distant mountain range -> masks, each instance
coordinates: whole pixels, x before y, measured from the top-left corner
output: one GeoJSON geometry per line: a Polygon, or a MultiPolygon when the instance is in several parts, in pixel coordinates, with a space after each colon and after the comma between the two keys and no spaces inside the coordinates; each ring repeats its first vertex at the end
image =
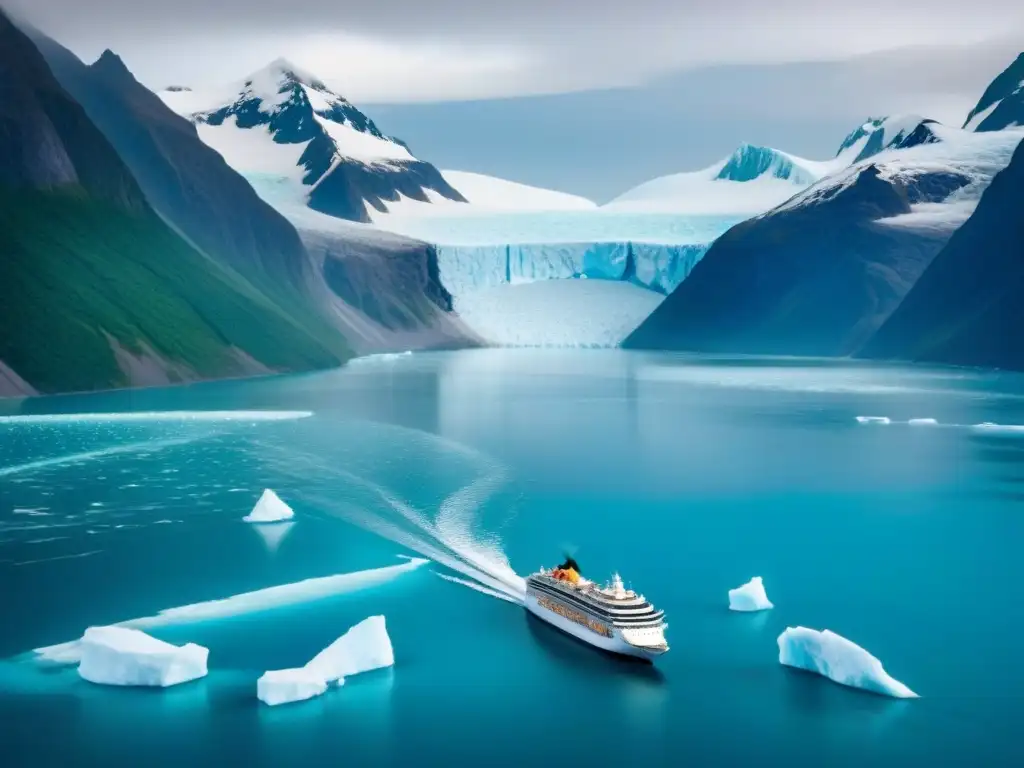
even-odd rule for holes
{"type": "MultiPolygon", "coordinates": [[[[851,165],[835,169],[804,190],[765,213],[736,226],[718,239],[686,280],[625,342],[627,347],[680,349],[709,352],[830,356],[853,354],[955,363],[1024,367],[1024,361],[1014,344],[973,337],[974,333],[1000,334],[997,323],[1011,319],[1022,246],[1019,214],[1024,190],[1020,182],[1020,144],[1024,136],[1017,110],[1021,103],[1022,57],[992,83],[961,131],[917,116],[868,120],[845,139],[836,157],[853,156],[851,165]]],[[[760,164],[783,170],[785,164],[760,164]]]]}
{"type": "Polygon", "coordinates": [[[912,114],[882,118],[870,119],[846,136],[834,158],[823,161],[810,160],[773,148],[742,143],[730,156],[703,170],[662,176],[635,187],[605,205],[612,209],[640,209],[684,213],[760,213],[770,210],[821,179],[889,149],[899,149],[936,141],[929,125],[933,122],[912,114]]]}

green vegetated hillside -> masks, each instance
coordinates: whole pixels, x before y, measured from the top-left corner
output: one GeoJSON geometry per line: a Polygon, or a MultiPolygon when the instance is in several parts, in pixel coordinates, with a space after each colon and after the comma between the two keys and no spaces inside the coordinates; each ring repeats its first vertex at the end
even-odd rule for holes
{"type": "Polygon", "coordinates": [[[338,364],[350,354],[338,335],[322,341],[242,281],[191,248],[151,212],[134,213],[112,203],[95,200],[78,189],[44,190],[0,190],[0,355],[1,359],[40,392],[74,391],[134,384],[117,360],[107,334],[132,353],[142,353],[144,344],[170,363],[169,379],[181,378],[184,370],[199,378],[239,375],[256,371],[231,349],[238,349],[273,370],[306,370],[338,364]]]}

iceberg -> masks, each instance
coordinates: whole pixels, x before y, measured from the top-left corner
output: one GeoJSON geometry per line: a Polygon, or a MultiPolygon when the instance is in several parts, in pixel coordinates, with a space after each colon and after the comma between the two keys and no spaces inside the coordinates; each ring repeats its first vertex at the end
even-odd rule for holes
{"type": "Polygon", "coordinates": [[[889,417],[871,416],[857,416],[856,419],[858,423],[890,424],[891,422],[889,417]]]}
{"type": "Polygon", "coordinates": [[[745,612],[766,610],[775,607],[768,598],[761,577],[754,577],[747,583],[735,589],[729,590],[729,610],[745,612]]]}
{"type": "Polygon", "coordinates": [[[257,681],[257,698],[271,706],[310,699],[323,694],[331,683],[337,686],[343,685],[345,677],[394,665],[394,653],[386,628],[384,615],[370,617],[355,625],[316,656],[303,667],[265,672],[257,681]]]}
{"type": "Polygon", "coordinates": [[[79,676],[90,682],[108,685],[165,687],[190,681],[207,675],[208,648],[191,643],[179,647],[154,638],[139,630],[121,627],[89,627],[82,638],[80,647],[81,659],[78,669],[79,676]]]}
{"type": "Polygon", "coordinates": [[[304,668],[316,672],[328,681],[338,681],[348,676],[394,665],[394,651],[386,629],[384,615],[370,617],[355,625],[311,660],[304,668]]]}
{"type": "Polygon", "coordinates": [[[908,424],[912,426],[933,426],[938,424],[937,420],[933,418],[915,418],[909,420],[908,424]]]}
{"type": "Polygon", "coordinates": [[[897,698],[917,698],[916,694],[905,685],[887,674],[879,660],[864,649],[849,640],[828,630],[819,631],[802,627],[789,627],[778,637],[779,663],[819,674],[843,685],[897,698]]]}
{"type": "MultiPolygon", "coordinates": [[[[257,681],[257,696],[259,700],[271,706],[306,700],[323,694],[328,687],[325,679],[306,667],[269,671],[265,672],[257,681]]],[[[343,682],[338,680],[339,686],[343,682]]]]}
{"type": "Polygon", "coordinates": [[[244,522],[255,523],[270,523],[288,520],[294,517],[294,511],[270,489],[265,489],[251,513],[243,518],[244,522]]]}

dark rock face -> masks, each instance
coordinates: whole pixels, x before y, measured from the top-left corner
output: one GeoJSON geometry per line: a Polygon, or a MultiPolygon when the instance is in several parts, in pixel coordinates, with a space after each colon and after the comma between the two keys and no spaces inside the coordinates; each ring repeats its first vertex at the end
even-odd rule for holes
{"type": "Polygon", "coordinates": [[[912,203],[938,201],[969,180],[956,174],[907,173],[884,176],[876,165],[866,165],[847,172],[847,176],[825,180],[772,212],[735,226],[716,241],[690,275],[625,342],[626,347],[737,353],[830,356],[850,354],[860,348],[894,309],[944,243],[949,233],[888,225],[881,220],[908,213],[912,203]]]}
{"type": "Polygon", "coordinates": [[[387,212],[383,201],[397,201],[400,195],[423,202],[429,202],[425,189],[435,190],[451,200],[461,196],[445,180],[433,165],[420,161],[391,161],[386,165],[371,165],[351,160],[343,159],[338,161],[330,172],[316,187],[310,196],[308,203],[310,208],[335,217],[363,222],[370,220],[364,204],[369,204],[378,211],[387,212]]]}
{"type": "Polygon", "coordinates": [[[941,141],[932,128],[936,121],[930,120],[925,120],[920,123],[909,133],[904,136],[902,134],[889,144],[887,148],[892,149],[906,149],[912,147],[926,144],[937,143],[941,141]]]}
{"type": "Polygon", "coordinates": [[[1024,370],[1024,335],[1020,331],[1024,322],[1024,143],[1020,144],[1008,166],[996,176],[986,190],[972,216],[956,231],[897,309],[866,346],[861,356],[1024,370]]]}
{"type": "Polygon", "coordinates": [[[119,57],[107,50],[93,65],[87,66],[60,45],[36,32],[32,34],[60,83],[79,101],[128,165],[152,206],[202,251],[234,269],[261,288],[277,294],[283,288],[295,290],[303,283],[307,259],[297,232],[285,218],[259,198],[248,183],[200,140],[193,124],[172,112],[158,97],[136,81],[119,57]]]}
{"type": "MultiPolygon", "coordinates": [[[[237,273],[192,247],[154,211],[126,164],[80,104],[62,87],[32,41],[0,12],[0,364],[5,381],[45,393],[184,381],[290,370],[307,370],[337,365],[352,354],[341,335],[325,323],[318,326],[301,313],[290,314],[260,294],[237,273]]],[[[108,53],[96,64],[99,73],[121,78],[126,71],[118,58],[108,53]]]]}
{"type": "Polygon", "coordinates": [[[98,199],[109,201],[130,210],[145,210],[144,195],[117,154],[89,119],[85,111],[54,80],[47,63],[33,43],[0,12],[0,146],[0,185],[13,188],[53,189],[74,184],[98,199]]]}
{"type": "Polygon", "coordinates": [[[850,164],[855,164],[870,158],[888,149],[905,149],[911,147],[941,141],[930,126],[937,124],[933,119],[922,119],[909,129],[902,127],[893,136],[891,133],[894,121],[905,122],[906,118],[870,118],[866,122],[848,135],[839,148],[837,156],[855,145],[867,136],[867,141],[850,164]]]}
{"type": "Polygon", "coordinates": [[[973,130],[981,132],[1002,130],[1012,126],[1024,126],[1024,52],[1010,66],[994,79],[966,120],[964,127],[970,126],[973,130]],[[983,118],[977,119],[987,111],[983,118]]]}

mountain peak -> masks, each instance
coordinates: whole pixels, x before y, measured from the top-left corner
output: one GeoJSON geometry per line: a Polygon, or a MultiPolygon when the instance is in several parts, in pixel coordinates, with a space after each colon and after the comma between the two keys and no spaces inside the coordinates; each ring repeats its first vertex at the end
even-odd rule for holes
{"type": "Polygon", "coordinates": [[[292,85],[304,85],[319,90],[329,90],[323,81],[311,73],[298,67],[284,57],[278,57],[263,68],[252,74],[246,80],[246,84],[254,84],[258,82],[271,82],[279,86],[292,85]]]}
{"type": "Polygon", "coordinates": [[[1024,124],[1024,53],[1021,53],[1007,68],[994,79],[985,91],[978,103],[968,116],[963,127],[968,130],[979,131],[993,131],[1024,124]]]}
{"type": "Polygon", "coordinates": [[[98,59],[90,66],[97,71],[122,76],[126,75],[134,78],[131,72],[125,64],[121,57],[108,48],[104,50],[98,59]]]}

